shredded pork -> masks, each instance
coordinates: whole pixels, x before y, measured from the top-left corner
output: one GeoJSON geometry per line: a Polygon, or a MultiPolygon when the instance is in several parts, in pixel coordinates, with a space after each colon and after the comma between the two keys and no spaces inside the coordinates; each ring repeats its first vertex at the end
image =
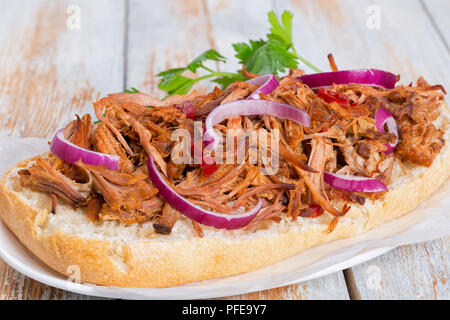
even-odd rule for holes
{"type": "MultiPolygon", "coordinates": [[[[203,175],[200,163],[175,163],[171,157],[172,150],[180,150],[183,140],[171,141],[172,133],[178,129],[186,129],[190,137],[194,137],[194,120],[182,111],[185,103],[194,105],[195,121],[202,121],[217,106],[231,101],[245,99],[257,88],[248,82],[235,82],[223,91],[217,88],[208,94],[193,93],[160,100],[143,93],[112,94],[94,103],[94,111],[100,122],[93,124],[89,115],[79,116],[65,127],[65,137],[80,147],[121,157],[118,172],[81,163],[73,165],[53,157],[46,159],[39,158],[31,168],[19,171],[21,185],[49,194],[54,201],[53,211],[57,214],[56,197],[76,207],[86,206],[88,218],[95,223],[107,220],[115,220],[125,224],[142,223],[152,220],[155,232],[168,235],[182,215],[162,199],[147,177],[146,159],[150,153],[159,169],[175,191],[191,202],[208,210],[228,214],[251,209],[264,197],[264,206],[256,218],[247,226],[246,230],[255,230],[266,227],[270,221],[279,222],[284,216],[296,221],[300,217],[312,219],[326,210],[333,218],[328,231],[332,230],[353,204],[363,204],[372,195],[336,189],[325,184],[322,177],[324,171],[379,179],[389,186],[395,161],[412,163],[429,167],[444,145],[443,132],[432,123],[438,116],[443,97],[441,86],[431,86],[420,77],[416,86],[399,86],[390,90],[355,84],[334,85],[331,89],[348,97],[353,105],[345,107],[335,102],[326,102],[298,79],[303,70],[292,70],[289,75],[280,80],[280,85],[271,94],[261,95],[262,99],[286,103],[305,111],[312,117],[309,129],[291,121],[269,116],[233,117],[215,127],[224,133],[226,129],[265,129],[270,136],[277,128],[280,133],[278,172],[267,175],[262,174],[260,158],[256,163],[219,163],[217,170],[209,176],[203,175]],[[394,155],[385,156],[386,143],[394,143],[397,138],[392,132],[381,133],[375,128],[374,114],[381,106],[393,113],[399,128],[399,143],[394,155]],[[88,196],[83,196],[80,190],[80,183],[89,184],[88,196]],[[335,200],[344,201],[344,207],[337,207],[335,200]]],[[[198,236],[203,236],[202,226],[193,220],[192,227],[198,236]]],[[[270,153],[275,152],[271,145],[259,141],[258,146],[270,153]]],[[[245,146],[244,160],[249,160],[251,150],[245,146]]]]}

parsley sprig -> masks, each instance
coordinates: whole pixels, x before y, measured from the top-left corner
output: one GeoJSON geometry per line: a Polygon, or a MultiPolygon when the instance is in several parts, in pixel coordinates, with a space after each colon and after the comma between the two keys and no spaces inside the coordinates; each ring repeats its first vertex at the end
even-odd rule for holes
{"type": "MultiPolygon", "coordinates": [[[[296,51],[292,42],[292,24],[293,14],[288,11],[284,11],[281,16],[281,22],[277,17],[273,11],[268,13],[268,19],[271,26],[270,33],[266,35],[267,39],[251,40],[247,43],[243,42],[232,44],[235,52],[235,56],[248,72],[262,75],[271,73],[278,75],[285,72],[290,68],[297,68],[299,60],[315,71],[320,73],[320,70],[302,57],[296,51]]],[[[187,93],[195,83],[211,77],[213,82],[220,84],[222,88],[226,88],[230,83],[237,81],[243,81],[247,79],[240,69],[233,73],[229,72],[218,72],[206,66],[204,62],[211,61],[218,63],[225,63],[227,59],[215,50],[211,49],[204,52],[187,65],[186,67],[174,68],[162,72],[157,75],[160,79],[158,88],[166,92],[170,95],[187,93]],[[183,75],[186,71],[190,71],[195,74],[199,68],[205,70],[208,74],[195,78],[191,78],[183,75]]]]}
{"type": "Polygon", "coordinates": [[[140,91],[134,87],[130,88],[132,89],[126,89],[122,92],[125,93],[139,93],[140,91]]]}
{"type": "Polygon", "coordinates": [[[220,54],[215,50],[211,49],[204,52],[196,58],[184,68],[175,68],[162,72],[157,75],[161,79],[157,87],[171,95],[178,94],[184,94],[188,92],[194,84],[202,80],[213,77],[220,78],[235,77],[237,74],[225,72],[217,72],[204,65],[204,61],[212,61],[225,62],[227,59],[220,54]],[[194,74],[200,67],[208,72],[208,74],[197,78],[189,78],[182,75],[186,71],[190,71],[194,74]]]}

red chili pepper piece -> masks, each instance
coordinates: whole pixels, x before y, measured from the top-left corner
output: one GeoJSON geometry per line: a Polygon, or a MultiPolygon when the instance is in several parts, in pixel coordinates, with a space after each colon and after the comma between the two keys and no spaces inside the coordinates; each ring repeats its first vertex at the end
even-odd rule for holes
{"type": "Polygon", "coordinates": [[[215,172],[218,168],[218,165],[215,160],[211,155],[203,155],[202,145],[202,141],[198,141],[191,144],[191,155],[194,159],[194,163],[196,163],[196,164],[200,162],[200,158],[198,157],[200,154],[201,160],[201,161],[200,165],[202,169],[202,172],[203,176],[209,176],[215,172]]]}
{"type": "Polygon", "coordinates": [[[302,217],[314,218],[319,216],[324,213],[324,209],[319,205],[318,205],[312,204],[314,205],[309,205],[309,208],[302,210],[302,212],[300,214],[301,218],[302,217]]]}
{"type": "Polygon", "coordinates": [[[194,119],[195,117],[195,109],[194,105],[190,102],[184,102],[181,107],[182,111],[186,116],[189,119],[194,119]]]}
{"type": "Polygon", "coordinates": [[[356,106],[357,104],[358,103],[354,103],[350,104],[348,96],[344,94],[331,90],[323,88],[319,88],[317,94],[317,95],[328,103],[335,102],[344,107],[352,106],[356,106]]]}
{"type": "Polygon", "coordinates": [[[196,164],[201,164],[202,160],[202,152],[203,154],[202,145],[203,145],[202,141],[194,141],[191,145],[191,156],[193,159],[193,163],[196,164]]]}
{"type": "Polygon", "coordinates": [[[203,176],[209,176],[218,170],[218,166],[215,160],[212,156],[208,155],[204,156],[203,156],[201,165],[202,171],[203,176]]]}

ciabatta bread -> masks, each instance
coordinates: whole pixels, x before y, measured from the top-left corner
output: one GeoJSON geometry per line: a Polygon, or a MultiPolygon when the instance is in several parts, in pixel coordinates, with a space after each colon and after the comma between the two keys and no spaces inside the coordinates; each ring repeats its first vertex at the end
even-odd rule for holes
{"type": "Polygon", "coordinates": [[[408,213],[443,184],[450,175],[450,130],[446,129],[450,116],[449,107],[443,106],[443,112],[435,123],[438,128],[445,131],[444,137],[446,144],[429,168],[405,163],[402,169],[399,163],[395,162],[394,175],[387,191],[380,200],[366,202],[364,206],[352,204],[351,210],[341,218],[333,232],[327,232],[332,216],[325,214],[317,218],[299,218],[294,223],[286,218],[279,223],[272,222],[264,229],[256,231],[235,230],[227,231],[204,227],[204,238],[197,237],[190,221],[182,218],[177,222],[169,236],[156,234],[150,222],[142,224],[126,225],[113,221],[94,223],[88,219],[84,207],[76,210],[60,201],[56,214],[51,214],[51,200],[48,195],[20,186],[18,171],[31,165],[35,159],[27,160],[10,169],[0,181],[0,215],[4,222],[25,246],[40,259],[58,272],[68,275],[69,266],[79,266],[81,273],[81,281],[108,286],[139,287],[165,287],[246,272],[274,263],[308,248],[330,241],[354,236],[408,213]]]}

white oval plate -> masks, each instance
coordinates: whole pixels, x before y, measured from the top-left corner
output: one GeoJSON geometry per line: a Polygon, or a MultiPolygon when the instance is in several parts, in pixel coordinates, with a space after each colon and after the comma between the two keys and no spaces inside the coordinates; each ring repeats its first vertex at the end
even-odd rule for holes
{"type": "MultiPolygon", "coordinates": [[[[151,288],[123,288],[99,286],[68,281],[66,277],[50,269],[24,247],[2,222],[0,222],[0,257],[12,267],[29,277],[45,284],[65,290],[87,295],[113,298],[136,299],[196,299],[222,297],[274,288],[313,279],[345,269],[378,256],[400,245],[430,240],[450,235],[450,179],[442,188],[411,213],[358,236],[335,241],[309,249],[278,263],[244,274],[188,284],[176,287],[159,289],[151,288]]],[[[47,140],[34,138],[0,138],[0,174],[16,163],[48,149],[47,140]]]]}
{"type": "Polygon", "coordinates": [[[317,272],[309,272],[305,269],[315,270],[311,267],[295,270],[296,261],[301,262],[303,253],[271,266],[240,275],[193,283],[171,288],[128,288],[108,287],[72,282],[62,275],[49,268],[24,247],[2,222],[0,222],[0,257],[14,269],[35,280],[54,287],[65,290],[87,295],[112,298],[133,299],[197,299],[221,297],[263,290],[308,280],[327,275],[378,256],[392,249],[392,247],[383,247],[361,252],[342,262],[324,268],[317,272]]]}

